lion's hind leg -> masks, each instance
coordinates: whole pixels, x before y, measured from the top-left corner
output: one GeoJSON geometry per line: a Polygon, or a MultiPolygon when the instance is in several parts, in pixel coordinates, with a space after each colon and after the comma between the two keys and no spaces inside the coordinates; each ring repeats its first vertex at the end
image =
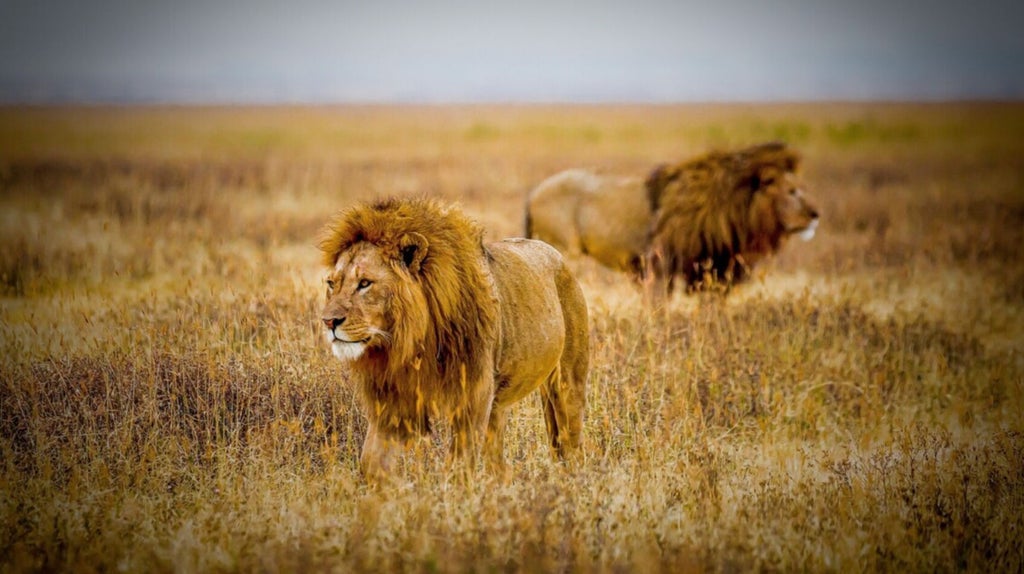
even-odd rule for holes
{"type": "Polygon", "coordinates": [[[585,403],[580,382],[572,376],[563,377],[561,367],[552,372],[540,389],[549,442],[560,460],[577,460],[581,455],[583,414],[585,403]]]}
{"type": "Polygon", "coordinates": [[[559,363],[541,386],[541,393],[550,442],[561,460],[578,460],[582,458],[582,432],[584,413],[586,405],[586,389],[589,366],[589,330],[587,306],[580,285],[566,268],[561,268],[556,283],[563,314],[565,338],[559,363]]]}

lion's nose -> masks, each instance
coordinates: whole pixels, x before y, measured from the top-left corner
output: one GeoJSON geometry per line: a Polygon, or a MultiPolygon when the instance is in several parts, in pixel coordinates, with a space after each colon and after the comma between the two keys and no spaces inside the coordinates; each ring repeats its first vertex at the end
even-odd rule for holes
{"type": "Polygon", "coordinates": [[[815,209],[810,207],[809,212],[809,216],[813,219],[818,219],[819,217],[819,212],[815,209]]]}
{"type": "Polygon", "coordinates": [[[330,331],[344,323],[345,318],[325,317],[321,320],[330,331]]]}

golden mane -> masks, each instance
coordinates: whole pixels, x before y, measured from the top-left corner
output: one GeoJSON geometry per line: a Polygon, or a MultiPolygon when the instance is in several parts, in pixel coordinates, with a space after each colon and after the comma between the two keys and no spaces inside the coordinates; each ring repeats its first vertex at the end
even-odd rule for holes
{"type": "Polygon", "coordinates": [[[771,194],[757,192],[777,186],[783,177],[797,169],[800,161],[798,154],[782,143],[774,142],[733,151],[715,151],[673,166],[658,166],[646,181],[649,202],[653,209],[648,258],[655,274],[668,278],[681,274],[690,286],[698,284],[707,273],[728,283],[742,279],[756,261],[778,250],[786,234],[773,206],[771,194]]]}
{"type": "Polygon", "coordinates": [[[457,209],[448,208],[438,201],[426,198],[402,200],[392,198],[357,205],[344,212],[326,228],[319,243],[324,266],[333,267],[342,253],[361,242],[370,243],[390,255],[389,263],[400,277],[407,277],[418,286],[406,285],[396,291],[392,304],[396,325],[388,355],[374,362],[374,376],[367,377],[367,382],[374,384],[374,398],[383,399],[391,386],[401,384],[395,378],[419,357],[428,357],[427,367],[436,366],[436,373],[425,372],[419,379],[426,385],[449,389],[459,389],[463,380],[478,378],[484,362],[477,355],[483,347],[481,341],[492,340],[498,324],[498,307],[485,263],[488,254],[482,242],[482,228],[457,209]],[[426,253],[413,269],[406,267],[410,237],[423,242],[426,253]],[[425,302],[425,309],[416,303],[421,300],[425,302]]]}

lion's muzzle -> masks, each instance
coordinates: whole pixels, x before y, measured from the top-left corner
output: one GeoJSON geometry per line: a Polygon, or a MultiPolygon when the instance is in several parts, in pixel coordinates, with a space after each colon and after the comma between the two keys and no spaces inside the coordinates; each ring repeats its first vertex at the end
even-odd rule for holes
{"type": "Polygon", "coordinates": [[[814,236],[819,223],[819,218],[815,217],[806,228],[799,232],[798,231],[798,236],[804,241],[810,241],[814,236]]]}
{"type": "Polygon", "coordinates": [[[342,327],[345,321],[345,317],[332,317],[324,316],[322,320],[327,330],[326,335],[327,340],[331,345],[332,351],[334,355],[343,361],[351,361],[361,356],[370,338],[360,339],[355,339],[345,332],[342,327]]]}

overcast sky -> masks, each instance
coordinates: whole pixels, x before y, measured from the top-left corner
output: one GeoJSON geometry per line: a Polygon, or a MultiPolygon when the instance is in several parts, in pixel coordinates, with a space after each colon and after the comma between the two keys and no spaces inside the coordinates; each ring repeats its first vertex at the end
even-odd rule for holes
{"type": "Polygon", "coordinates": [[[179,0],[0,0],[0,101],[332,102],[629,101],[1024,98],[1024,0],[722,0],[688,1],[445,0],[289,1],[179,0]]]}

